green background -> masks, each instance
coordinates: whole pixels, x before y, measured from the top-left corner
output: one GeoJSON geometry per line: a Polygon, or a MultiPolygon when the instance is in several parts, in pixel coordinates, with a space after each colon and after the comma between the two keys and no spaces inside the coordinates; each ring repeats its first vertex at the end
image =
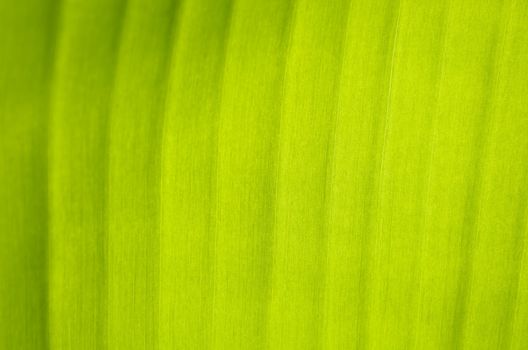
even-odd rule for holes
{"type": "Polygon", "coordinates": [[[528,205],[528,1],[522,0],[33,0],[0,1],[0,349],[528,349],[528,268],[525,249],[528,205]]]}

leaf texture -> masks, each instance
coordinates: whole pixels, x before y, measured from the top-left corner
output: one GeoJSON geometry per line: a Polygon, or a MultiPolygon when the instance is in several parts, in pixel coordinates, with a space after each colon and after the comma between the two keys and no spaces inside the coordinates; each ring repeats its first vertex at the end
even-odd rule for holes
{"type": "Polygon", "coordinates": [[[0,1],[0,349],[524,349],[528,347],[528,270],[525,250],[528,198],[528,3],[520,0],[369,1],[365,0],[21,0],[0,1]]]}

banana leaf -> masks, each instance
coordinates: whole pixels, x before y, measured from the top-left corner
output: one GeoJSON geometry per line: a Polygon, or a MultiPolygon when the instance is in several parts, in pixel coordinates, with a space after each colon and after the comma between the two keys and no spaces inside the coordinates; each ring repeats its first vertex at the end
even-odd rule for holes
{"type": "Polygon", "coordinates": [[[528,2],[520,0],[16,0],[0,0],[0,349],[528,349],[528,265],[526,256],[528,207],[528,2]]]}

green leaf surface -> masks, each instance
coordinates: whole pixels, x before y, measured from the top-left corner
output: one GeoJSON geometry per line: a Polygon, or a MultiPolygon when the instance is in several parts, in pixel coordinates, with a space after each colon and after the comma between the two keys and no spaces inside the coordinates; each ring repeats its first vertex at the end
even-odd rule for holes
{"type": "Polygon", "coordinates": [[[528,203],[528,2],[521,0],[375,0],[0,0],[0,349],[501,349],[528,349],[528,268],[525,255],[528,203]]]}

